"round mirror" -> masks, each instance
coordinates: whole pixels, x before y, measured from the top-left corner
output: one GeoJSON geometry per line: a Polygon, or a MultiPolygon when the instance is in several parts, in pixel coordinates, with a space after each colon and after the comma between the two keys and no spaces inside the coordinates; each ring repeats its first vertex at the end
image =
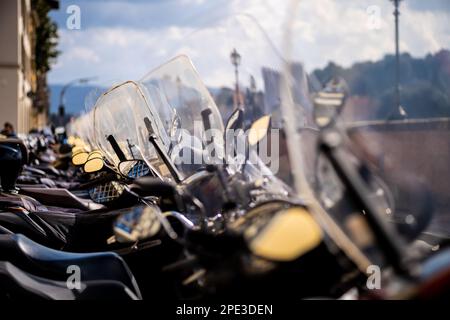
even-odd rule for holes
{"type": "Polygon", "coordinates": [[[76,166],[80,166],[86,163],[88,159],[89,154],[87,152],[83,152],[81,151],[73,155],[72,159],[72,163],[76,166]]]}
{"type": "Polygon", "coordinates": [[[76,146],[72,147],[72,154],[74,155],[81,152],[85,152],[85,150],[83,146],[76,146]]]}
{"type": "Polygon", "coordinates": [[[73,145],[76,147],[83,147],[85,145],[83,141],[79,138],[74,138],[73,141],[73,145]]]}
{"type": "Polygon", "coordinates": [[[95,157],[97,158],[92,158],[87,161],[84,165],[84,171],[87,173],[91,173],[100,171],[104,166],[104,163],[103,158],[99,157],[95,157]]]}
{"type": "Polygon", "coordinates": [[[249,145],[253,146],[259,143],[267,134],[270,126],[271,116],[269,115],[265,115],[257,120],[251,125],[248,137],[249,145]]]}
{"type": "Polygon", "coordinates": [[[154,205],[150,205],[143,207],[135,207],[131,211],[120,216],[114,224],[114,233],[118,242],[127,243],[134,243],[139,240],[147,239],[155,235],[159,232],[161,225],[158,219],[157,215],[160,208],[154,205]]]}
{"type": "Polygon", "coordinates": [[[95,158],[103,158],[103,156],[102,152],[98,150],[93,150],[95,151],[90,152],[88,158],[88,160],[95,158]]]}

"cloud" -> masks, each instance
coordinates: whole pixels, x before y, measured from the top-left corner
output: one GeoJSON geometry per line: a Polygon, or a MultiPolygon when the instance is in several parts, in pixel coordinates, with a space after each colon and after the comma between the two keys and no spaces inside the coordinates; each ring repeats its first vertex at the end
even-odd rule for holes
{"type": "Polygon", "coordinates": [[[164,62],[165,49],[180,36],[174,27],[165,29],[162,35],[160,32],[126,28],[110,28],[102,27],[78,31],[61,30],[60,35],[62,41],[60,46],[63,53],[58,59],[58,66],[49,75],[49,82],[54,83],[63,83],[78,77],[95,76],[104,81],[112,81],[138,78],[156,64],[164,62]]]}
{"type": "Polygon", "coordinates": [[[429,0],[425,1],[421,0],[409,0],[404,4],[407,6],[412,10],[426,11],[433,12],[450,12],[450,2],[446,0],[429,0]]]}
{"type": "Polygon", "coordinates": [[[182,26],[199,26],[206,20],[211,19],[211,11],[215,14],[227,13],[228,9],[228,0],[202,1],[204,0],[151,0],[147,1],[141,0],[126,1],[122,0],[62,0],[60,6],[60,10],[51,12],[51,16],[58,24],[59,28],[65,29],[68,16],[66,10],[69,5],[76,5],[80,7],[81,15],[81,25],[82,29],[86,29],[98,27],[124,27],[137,29],[164,28],[171,25],[182,26]]]}
{"type": "Polygon", "coordinates": [[[98,63],[100,60],[99,56],[91,49],[84,47],[74,47],[66,54],[66,59],[75,63],[80,62],[94,63],[98,63]]]}
{"type": "MultiPolygon", "coordinates": [[[[281,61],[284,26],[289,1],[283,2],[276,0],[247,0],[211,1],[187,0],[153,1],[85,1],[77,1],[82,9],[82,30],[76,31],[60,28],[60,49],[63,53],[56,68],[49,75],[50,83],[64,83],[77,77],[95,75],[102,79],[139,79],[149,70],[179,53],[186,53],[190,55],[203,78],[211,85],[233,85],[234,75],[229,56],[232,49],[236,47],[242,55],[241,80],[247,84],[250,74],[260,78],[260,68],[264,65],[278,69],[281,61]],[[232,14],[239,14],[231,18],[224,18],[232,14]]],[[[308,70],[323,66],[330,60],[347,67],[357,61],[376,60],[394,51],[393,5],[387,0],[342,0],[338,1],[326,0],[316,1],[304,0],[300,3],[293,30],[294,59],[304,62],[308,70]],[[370,5],[379,8],[377,28],[369,28],[370,16],[367,9],[370,5]]],[[[450,38],[449,10],[437,9],[436,4],[446,7],[447,0],[441,0],[429,8],[415,1],[401,2],[401,49],[417,56],[422,56],[429,52],[435,52],[448,45],[450,38]]],[[[258,87],[262,86],[261,80],[257,79],[258,87]]],[[[63,10],[67,1],[62,1],[63,10]]]]}

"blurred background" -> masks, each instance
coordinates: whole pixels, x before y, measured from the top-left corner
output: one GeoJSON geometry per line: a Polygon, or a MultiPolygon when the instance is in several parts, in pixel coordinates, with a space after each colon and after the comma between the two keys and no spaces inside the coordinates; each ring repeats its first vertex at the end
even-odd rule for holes
{"type": "MultiPolygon", "coordinates": [[[[127,79],[137,79],[178,52],[183,39],[201,29],[202,41],[189,48],[189,43],[182,49],[191,56],[225,117],[232,111],[237,99],[246,103],[254,118],[275,108],[278,102],[276,94],[271,92],[277,84],[277,71],[270,64],[256,74],[252,65],[253,56],[246,55],[246,43],[252,39],[251,31],[233,51],[216,36],[217,27],[225,17],[236,14],[249,15],[257,21],[276,51],[281,52],[283,25],[289,1],[261,0],[147,0],[128,1],[120,0],[10,0],[0,2],[0,121],[10,122],[18,133],[25,133],[32,129],[40,129],[49,124],[60,126],[85,109],[85,96],[94,89],[102,89],[115,82],[127,79]],[[208,51],[208,56],[221,58],[227,61],[211,69],[210,60],[199,58],[203,51],[208,51]]],[[[391,112],[390,107],[399,98],[397,90],[401,91],[401,99],[398,103],[409,117],[450,117],[450,3],[446,0],[407,0],[401,1],[379,0],[326,0],[316,1],[306,0],[301,2],[295,25],[295,53],[304,64],[298,66],[314,73],[321,82],[336,76],[343,77],[349,84],[355,102],[369,112],[356,117],[371,118],[384,117],[391,112]],[[399,31],[399,78],[396,79],[395,3],[398,5],[399,31]]],[[[251,45],[255,56],[265,54],[268,43],[266,37],[254,37],[251,45]]]]}

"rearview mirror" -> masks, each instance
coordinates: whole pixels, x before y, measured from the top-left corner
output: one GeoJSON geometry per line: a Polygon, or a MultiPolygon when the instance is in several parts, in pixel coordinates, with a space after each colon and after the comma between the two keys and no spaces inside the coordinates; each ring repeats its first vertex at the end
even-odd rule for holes
{"type": "Polygon", "coordinates": [[[314,118],[315,122],[319,128],[323,128],[329,126],[336,118],[341,112],[344,105],[345,101],[347,86],[343,79],[336,78],[332,80],[326,84],[325,88],[316,95],[313,100],[314,104],[314,118]]]}
{"type": "Polygon", "coordinates": [[[95,158],[103,158],[103,156],[102,152],[98,150],[93,150],[95,151],[90,152],[88,158],[88,160],[95,158]]]}
{"type": "Polygon", "coordinates": [[[99,157],[95,157],[95,158],[88,159],[83,168],[86,173],[91,173],[100,171],[104,166],[104,163],[103,158],[99,157]]]}
{"type": "Polygon", "coordinates": [[[73,146],[71,150],[73,155],[74,155],[81,152],[85,152],[85,148],[82,146],[73,146]]]}
{"type": "Polygon", "coordinates": [[[263,138],[267,136],[271,121],[271,116],[269,115],[265,115],[257,120],[253,122],[253,123],[250,128],[248,136],[248,141],[250,145],[250,146],[254,146],[258,144],[263,138]]]}
{"type": "Polygon", "coordinates": [[[225,127],[225,131],[229,130],[233,130],[242,129],[243,125],[244,116],[243,111],[241,108],[238,108],[232,113],[228,119],[225,127]]]}
{"type": "Polygon", "coordinates": [[[157,216],[160,210],[156,205],[147,204],[145,207],[136,207],[131,211],[120,216],[114,223],[114,232],[117,241],[123,243],[134,243],[138,241],[150,238],[158,233],[161,227],[161,224],[157,216]]]}
{"type": "Polygon", "coordinates": [[[126,160],[119,163],[118,169],[120,174],[125,177],[134,179],[148,175],[149,175],[150,171],[150,169],[145,162],[146,161],[134,159],[136,160],[126,160]]]}
{"type": "Polygon", "coordinates": [[[72,162],[75,166],[79,166],[83,165],[87,162],[89,154],[86,152],[80,151],[76,153],[75,153],[72,158],[72,162]]]}

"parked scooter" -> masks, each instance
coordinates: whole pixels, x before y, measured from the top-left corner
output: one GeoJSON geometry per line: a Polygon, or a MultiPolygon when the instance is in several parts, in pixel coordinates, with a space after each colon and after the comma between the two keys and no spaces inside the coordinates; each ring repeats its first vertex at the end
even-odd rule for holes
{"type": "MultiPolygon", "coordinates": [[[[350,258],[364,276],[363,281],[354,283],[353,299],[411,299],[448,298],[450,283],[448,278],[450,263],[446,201],[442,201],[442,195],[448,194],[448,185],[441,182],[442,173],[447,171],[447,165],[440,167],[438,162],[428,157],[426,162],[411,149],[413,136],[420,140],[424,135],[429,139],[427,146],[421,145],[421,153],[428,154],[427,148],[434,149],[442,134],[441,122],[446,123],[446,119],[408,119],[374,118],[375,111],[369,112],[351,98],[351,92],[343,79],[334,77],[322,87],[318,86],[319,81],[303,71],[303,75],[295,77],[304,81],[282,82],[283,116],[289,151],[291,170],[296,191],[305,199],[315,217],[332,241],[350,258]],[[293,99],[299,96],[303,99],[293,99]]],[[[287,56],[284,67],[283,78],[289,77],[292,69],[292,58],[287,56]]],[[[288,25],[287,35],[293,36],[292,25],[288,25]]],[[[442,157],[448,159],[448,154],[440,153],[442,157]]],[[[293,40],[287,36],[288,42],[293,40]]]]}

